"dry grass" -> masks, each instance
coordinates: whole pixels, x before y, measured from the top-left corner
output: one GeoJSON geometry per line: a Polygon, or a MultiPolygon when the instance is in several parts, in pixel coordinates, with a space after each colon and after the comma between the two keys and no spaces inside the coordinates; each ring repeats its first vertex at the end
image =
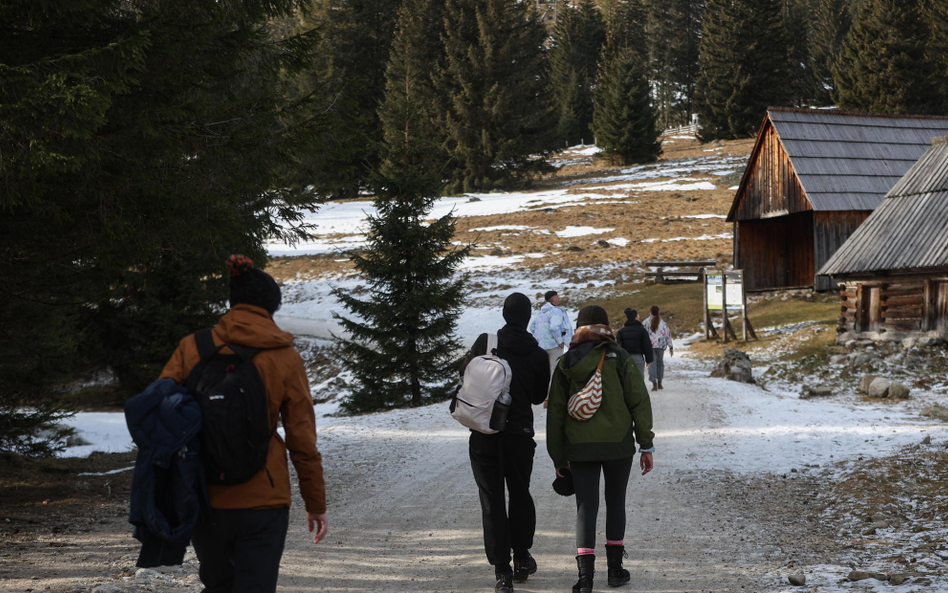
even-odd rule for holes
{"type": "MultiPolygon", "coordinates": [[[[529,268],[541,268],[555,265],[564,268],[587,267],[601,264],[603,260],[628,263],[630,271],[641,270],[644,261],[712,259],[729,266],[732,256],[732,239],[688,240],[704,236],[715,236],[732,232],[732,225],[720,219],[696,219],[683,217],[701,214],[727,214],[733,198],[733,191],[726,186],[732,179],[718,179],[703,173],[694,176],[721,183],[715,190],[673,191],[623,191],[624,197],[610,198],[606,204],[595,200],[557,208],[538,207],[515,213],[460,218],[457,222],[456,240],[474,245],[476,254],[547,254],[543,257],[530,258],[518,265],[529,268]],[[608,233],[560,239],[553,234],[569,226],[586,226],[615,229],[608,233]],[[512,224],[531,228],[524,231],[473,231],[472,229],[512,224]],[[601,246],[596,241],[622,237],[631,241],[625,247],[601,246]],[[678,238],[686,240],[666,241],[678,238]]],[[[353,264],[344,257],[332,255],[273,258],[268,270],[279,281],[317,277],[350,272],[353,264]]],[[[665,152],[658,164],[669,160],[715,156],[747,156],[752,146],[753,140],[741,140],[703,145],[694,140],[670,139],[665,146],[665,152]]],[[[600,159],[589,158],[582,164],[564,166],[553,175],[537,181],[536,187],[558,187],[563,181],[587,178],[591,181],[621,170],[600,159]]],[[[569,193],[599,193],[606,195],[619,194],[606,183],[573,184],[569,193]]]]}

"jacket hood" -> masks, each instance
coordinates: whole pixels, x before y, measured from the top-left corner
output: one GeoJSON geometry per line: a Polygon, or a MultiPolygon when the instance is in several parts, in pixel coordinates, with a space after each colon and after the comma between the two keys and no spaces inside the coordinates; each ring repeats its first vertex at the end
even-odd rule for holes
{"type": "Polygon", "coordinates": [[[538,348],[538,341],[523,327],[509,323],[497,332],[499,346],[516,354],[522,355],[527,354],[538,348]]]}
{"type": "Polygon", "coordinates": [[[256,306],[244,304],[237,304],[230,309],[219,321],[214,331],[225,343],[256,348],[277,348],[291,346],[293,342],[293,335],[279,329],[266,309],[256,306]]]}
{"type": "Polygon", "coordinates": [[[604,348],[608,352],[610,342],[586,342],[571,348],[561,359],[560,368],[565,375],[576,382],[586,382],[598,365],[604,348]]]}
{"type": "Polygon", "coordinates": [[[626,321],[624,325],[625,326],[642,326],[642,322],[636,319],[629,319],[631,320],[626,321]]]}
{"type": "Polygon", "coordinates": [[[508,325],[517,326],[527,329],[530,319],[532,310],[532,306],[529,298],[521,293],[513,293],[505,299],[503,310],[503,317],[508,325]]]}

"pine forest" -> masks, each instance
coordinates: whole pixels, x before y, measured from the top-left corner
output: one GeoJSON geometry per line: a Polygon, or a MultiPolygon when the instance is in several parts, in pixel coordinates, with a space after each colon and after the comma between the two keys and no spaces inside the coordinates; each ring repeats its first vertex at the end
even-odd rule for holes
{"type": "Polygon", "coordinates": [[[243,253],[266,265],[265,241],[275,237],[291,242],[308,237],[303,215],[330,201],[367,195],[376,201],[368,245],[355,262],[376,288],[374,296],[338,295],[348,309],[339,316],[353,337],[342,345],[364,389],[355,389],[350,411],[418,404],[447,396],[447,382],[425,379],[453,365],[453,321],[466,293],[458,267],[466,248],[454,244],[451,214],[430,221],[433,201],[442,196],[527,187],[550,168],[544,156],[567,146],[596,144],[614,167],[652,162],[661,155],[660,131],[697,123],[701,142],[753,137],[768,106],[833,108],[894,114],[948,115],[948,4],[941,0],[77,0],[65,2],[10,0],[0,4],[0,240],[0,446],[45,453],[42,442],[26,446],[18,434],[59,419],[58,388],[79,372],[108,365],[120,380],[119,399],[138,393],[157,374],[182,335],[212,324],[226,304],[223,261],[230,253],[243,253]]]}

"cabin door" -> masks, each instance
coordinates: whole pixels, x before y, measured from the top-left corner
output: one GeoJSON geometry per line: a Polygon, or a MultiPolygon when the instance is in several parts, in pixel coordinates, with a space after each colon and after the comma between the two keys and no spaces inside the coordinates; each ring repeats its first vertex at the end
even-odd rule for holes
{"type": "Polygon", "coordinates": [[[942,333],[948,332],[948,282],[937,282],[932,285],[935,299],[935,310],[934,329],[942,333]]]}
{"type": "Polygon", "coordinates": [[[864,285],[859,287],[859,293],[857,298],[859,309],[859,324],[858,331],[862,332],[879,330],[881,321],[881,286],[866,286],[864,285]]]}

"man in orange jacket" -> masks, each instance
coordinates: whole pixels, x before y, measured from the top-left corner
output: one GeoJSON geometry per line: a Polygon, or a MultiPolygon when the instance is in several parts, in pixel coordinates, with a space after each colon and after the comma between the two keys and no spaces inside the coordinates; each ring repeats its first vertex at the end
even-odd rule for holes
{"type": "MultiPolygon", "coordinates": [[[[200,576],[205,593],[274,592],[287,531],[291,496],[287,451],[297,472],[300,491],[305,504],[309,530],[314,533],[313,541],[318,544],[327,534],[325,490],[321,457],[316,445],[315,415],[302,357],[292,345],[293,336],[279,329],[271,317],[281,304],[281,291],[271,276],[253,267],[252,260],[243,256],[231,256],[227,262],[230,273],[230,309],[211,331],[215,345],[227,344],[262,349],[253,359],[266,389],[270,426],[275,428],[279,418],[283,423],[285,440],[274,430],[269,444],[266,465],[247,482],[229,485],[207,485],[212,509],[209,520],[199,522],[191,538],[200,563],[200,576]]],[[[182,340],[160,375],[183,384],[201,357],[193,334],[182,340]]]]}

